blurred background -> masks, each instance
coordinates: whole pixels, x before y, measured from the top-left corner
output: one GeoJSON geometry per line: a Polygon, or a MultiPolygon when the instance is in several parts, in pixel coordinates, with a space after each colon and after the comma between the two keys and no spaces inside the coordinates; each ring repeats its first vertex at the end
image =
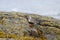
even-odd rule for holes
{"type": "Polygon", "coordinates": [[[33,13],[41,15],[49,16],[53,16],[52,17],[60,19],[60,0],[0,0],[0,11],[6,11],[10,12],[13,11],[20,12],[31,13],[32,14],[33,13]]]}

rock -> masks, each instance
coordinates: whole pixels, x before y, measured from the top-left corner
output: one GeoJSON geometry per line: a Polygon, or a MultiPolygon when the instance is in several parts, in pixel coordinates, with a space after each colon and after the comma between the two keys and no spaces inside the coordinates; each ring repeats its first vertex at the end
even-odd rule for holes
{"type": "Polygon", "coordinates": [[[60,20],[55,19],[51,17],[48,17],[34,14],[26,14],[18,12],[0,12],[0,36],[1,40],[60,40],[60,20]]]}

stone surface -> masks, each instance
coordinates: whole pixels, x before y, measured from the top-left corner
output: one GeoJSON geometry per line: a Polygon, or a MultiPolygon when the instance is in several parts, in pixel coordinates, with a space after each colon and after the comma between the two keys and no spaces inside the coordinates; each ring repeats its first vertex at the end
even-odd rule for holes
{"type": "Polygon", "coordinates": [[[28,14],[17,12],[0,12],[0,40],[60,40],[60,20],[55,19],[51,17],[48,17],[34,14],[28,14]]]}

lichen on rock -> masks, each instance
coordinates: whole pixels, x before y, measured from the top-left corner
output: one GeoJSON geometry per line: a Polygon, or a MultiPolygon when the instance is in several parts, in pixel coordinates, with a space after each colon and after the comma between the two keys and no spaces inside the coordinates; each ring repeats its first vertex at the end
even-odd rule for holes
{"type": "Polygon", "coordinates": [[[51,17],[48,17],[34,14],[26,14],[18,12],[0,12],[0,36],[1,40],[60,40],[60,20],[55,19],[51,17]]]}

